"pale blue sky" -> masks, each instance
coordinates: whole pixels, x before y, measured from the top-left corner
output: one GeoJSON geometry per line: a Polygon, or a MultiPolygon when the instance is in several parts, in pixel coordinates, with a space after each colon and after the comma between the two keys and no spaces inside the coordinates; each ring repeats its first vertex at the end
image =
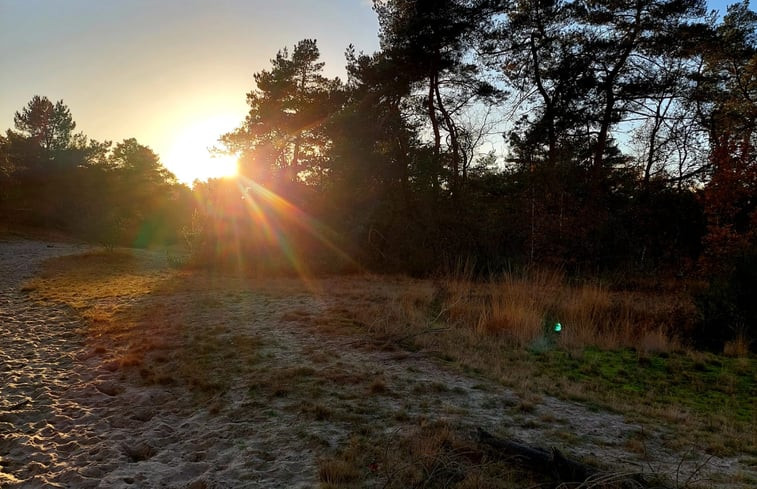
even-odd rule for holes
{"type": "MultiPolygon", "coordinates": [[[[166,165],[186,181],[193,169],[182,173],[182,156],[175,151],[176,146],[194,146],[193,151],[202,152],[222,132],[233,128],[246,114],[245,93],[254,88],[252,74],[270,66],[269,61],[278,50],[305,38],[317,38],[329,76],[343,75],[344,52],[349,43],[369,53],[378,49],[377,22],[368,0],[0,0],[0,131],[13,127],[13,114],[37,94],[67,103],[80,130],[96,139],[121,140],[132,136],[155,150],[166,165]]],[[[709,0],[710,8],[722,9],[731,2],[709,0]]]]}

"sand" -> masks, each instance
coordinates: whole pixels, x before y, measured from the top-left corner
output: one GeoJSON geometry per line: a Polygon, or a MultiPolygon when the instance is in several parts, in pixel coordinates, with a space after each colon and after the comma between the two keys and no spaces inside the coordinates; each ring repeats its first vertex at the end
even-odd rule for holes
{"type": "MultiPolygon", "coordinates": [[[[141,488],[203,488],[248,487],[295,488],[318,487],[318,459],[346,444],[356,425],[370,424],[392,434],[410,430],[406,419],[443,420],[472,433],[477,426],[541,446],[565,446],[555,439],[555,425],[581,442],[568,445],[568,454],[597,459],[625,470],[691,474],[706,457],[693,451],[682,464],[680,455],[664,448],[665,429],[648,434],[647,450],[656,454],[653,463],[626,449],[629,435],[643,429],[620,416],[542,395],[527,412],[516,408],[523,400],[498,384],[460,374],[421,354],[362,349],[349,338],[318,333],[298,322],[297,317],[333,306],[325,297],[251,294],[231,299],[221,298],[221,307],[231,308],[238,332],[264,338],[258,360],[260,371],[288,372],[303,368],[349,374],[358,381],[329,383],[317,403],[334,411],[330,417],[303,416],[303,407],[313,402],[294,390],[255,399],[250,393],[250,379],[242,379],[212,403],[198,405],[188,388],[180,384],[143,386],[109,367],[107,354],[97,354],[84,342],[83,325],[74,312],[58,305],[33,302],[21,285],[47,257],[83,251],[82,246],[26,241],[0,242],[0,487],[141,488]],[[386,394],[368,395],[366,383],[380,378],[386,394]]],[[[712,457],[701,476],[749,471],[736,460],[712,457]]]]}

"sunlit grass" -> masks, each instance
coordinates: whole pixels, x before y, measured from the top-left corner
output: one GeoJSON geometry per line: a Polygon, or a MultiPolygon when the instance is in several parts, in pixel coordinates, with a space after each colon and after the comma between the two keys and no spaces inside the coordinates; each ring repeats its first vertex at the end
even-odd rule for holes
{"type": "Polygon", "coordinates": [[[161,267],[144,262],[127,251],[92,251],[86,253],[55,258],[47,261],[41,274],[25,284],[26,289],[44,291],[44,298],[66,303],[76,308],[85,307],[93,300],[112,298],[136,298],[147,294],[166,278],[165,272],[161,267]]]}
{"type": "Polygon", "coordinates": [[[629,347],[660,351],[680,350],[679,335],[685,334],[686,323],[694,320],[696,312],[690,299],[675,295],[656,296],[625,292],[613,292],[599,283],[569,284],[561,272],[534,270],[521,274],[505,274],[486,283],[478,283],[465,276],[441,279],[437,288],[439,313],[446,321],[464,328],[472,326],[478,334],[499,338],[518,347],[527,348],[547,338],[566,348],[594,346],[610,349],[629,347]],[[559,323],[559,332],[554,328],[559,323]]]}
{"type": "Polygon", "coordinates": [[[58,302],[72,306],[86,321],[85,335],[94,352],[103,355],[105,368],[121,371],[146,384],[166,384],[183,383],[201,398],[211,396],[228,388],[232,378],[242,367],[243,363],[253,359],[259,340],[254,337],[238,334],[222,313],[214,324],[207,323],[208,310],[222,305],[213,298],[217,291],[205,287],[205,279],[169,269],[154,255],[135,256],[131,251],[95,252],[52,259],[46,263],[40,276],[27,282],[24,288],[38,299],[58,302]]]}

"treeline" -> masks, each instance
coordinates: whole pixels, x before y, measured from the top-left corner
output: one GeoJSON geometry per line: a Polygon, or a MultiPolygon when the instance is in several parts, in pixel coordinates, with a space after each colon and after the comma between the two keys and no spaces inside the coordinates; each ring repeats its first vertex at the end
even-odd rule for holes
{"type": "Polygon", "coordinates": [[[695,274],[709,278],[714,286],[702,300],[706,328],[754,329],[755,305],[746,291],[757,289],[757,17],[745,1],[732,5],[721,19],[707,11],[702,0],[511,0],[384,0],[373,3],[380,24],[380,51],[369,55],[347,48],[347,80],[326,78],[315,40],[304,40],[276,54],[269,69],[254,74],[255,86],[247,95],[248,115],[237,130],[221,137],[222,146],[240,157],[240,177],[235,181],[213,181],[194,187],[197,208],[190,219],[187,191],[176,185],[148,149],[129,139],[114,148],[76,134],[60,106],[47,107],[57,128],[50,134],[37,130],[25,111],[16,117],[16,128],[1,140],[2,207],[17,214],[32,211],[41,224],[63,223],[85,232],[115,230],[137,237],[146,217],[179,223],[200,261],[261,268],[285,266],[300,271],[356,266],[424,275],[467,261],[485,273],[525,264],[549,265],[584,274],[611,272],[695,274]]]}
{"type": "Polygon", "coordinates": [[[484,273],[530,264],[562,267],[573,274],[622,273],[707,277],[712,286],[698,297],[702,318],[698,339],[710,345],[736,335],[755,338],[755,304],[750,295],[757,287],[757,17],[745,1],[732,5],[722,18],[707,12],[703,0],[498,1],[494,0],[392,0],[373,3],[380,25],[381,51],[370,55],[347,49],[347,81],[325,77],[315,40],[304,40],[276,55],[270,68],[255,74],[255,88],[246,95],[250,111],[239,129],[221,138],[229,151],[241,155],[241,174],[310,213],[334,233],[303,232],[301,223],[285,217],[243,183],[250,209],[244,229],[264,223],[248,244],[258,257],[286,249],[291,263],[318,263],[314,247],[333,257],[331,243],[371,269],[427,274],[468,261],[484,273]]]}
{"type": "Polygon", "coordinates": [[[110,247],[118,245],[143,246],[178,242],[194,206],[190,189],[177,183],[175,177],[163,167],[155,153],[132,138],[113,145],[110,141],[98,142],[75,130],[76,125],[68,107],[61,101],[54,103],[42,96],[36,96],[14,116],[15,130],[8,130],[0,139],[0,224],[16,228],[40,228],[75,236],[110,247]]]}
{"type": "Polygon", "coordinates": [[[347,81],[325,78],[315,40],[304,40],[277,54],[270,69],[255,74],[256,87],[246,95],[250,110],[240,129],[221,138],[228,150],[241,155],[241,174],[279,193],[326,224],[362,264],[381,269],[427,273],[448,264],[472,258],[479,266],[494,270],[511,263],[547,263],[585,271],[624,269],[691,271],[701,266],[720,268],[754,249],[756,177],[755,162],[755,124],[757,113],[756,17],[746,1],[732,6],[720,21],[697,0],[597,0],[592,2],[463,0],[425,1],[394,0],[375,3],[380,23],[381,50],[372,56],[347,49],[347,81]]]}

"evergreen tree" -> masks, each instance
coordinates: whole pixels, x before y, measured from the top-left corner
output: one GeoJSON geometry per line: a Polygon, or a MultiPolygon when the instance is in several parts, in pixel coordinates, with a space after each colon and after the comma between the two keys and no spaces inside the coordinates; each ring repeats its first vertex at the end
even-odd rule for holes
{"type": "Polygon", "coordinates": [[[258,72],[254,76],[256,88],[247,94],[247,100],[250,110],[242,126],[237,130],[222,137],[222,141],[229,150],[241,154],[241,173],[262,183],[277,182],[320,184],[328,170],[327,155],[330,143],[324,135],[323,124],[331,113],[339,107],[339,79],[327,79],[322,74],[324,63],[319,61],[320,55],[315,40],[305,39],[296,44],[291,53],[286,49],[278,52],[270,70],[258,72]]]}

